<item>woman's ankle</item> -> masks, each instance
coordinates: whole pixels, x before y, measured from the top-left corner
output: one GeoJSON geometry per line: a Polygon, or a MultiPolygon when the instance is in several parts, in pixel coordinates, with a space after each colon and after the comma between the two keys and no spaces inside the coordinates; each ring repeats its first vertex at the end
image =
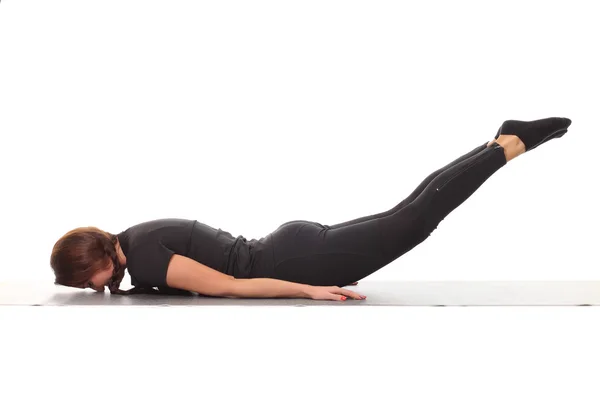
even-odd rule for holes
{"type": "Polygon", "coordinates": [[[488,143],[488,147],[494,142],[498,143],[504,150],[507,162],[511,160],[524,153],[526,149],[524,143],[515,135],[500,135],[498,138],[488,143]]]}

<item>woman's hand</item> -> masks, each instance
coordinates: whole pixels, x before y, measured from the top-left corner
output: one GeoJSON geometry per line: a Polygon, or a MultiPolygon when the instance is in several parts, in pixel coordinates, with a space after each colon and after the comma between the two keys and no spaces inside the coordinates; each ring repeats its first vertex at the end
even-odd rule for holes
{"type": "Polygon", "coordinates": [[[345,301],[349,297],[357,300],[361,300],[366,299],[366,296],[356,293],[347,289],[344,289],[337,286],[308,286],[307,290],[308,298],[316,300],[328,300],[345,301]]]}

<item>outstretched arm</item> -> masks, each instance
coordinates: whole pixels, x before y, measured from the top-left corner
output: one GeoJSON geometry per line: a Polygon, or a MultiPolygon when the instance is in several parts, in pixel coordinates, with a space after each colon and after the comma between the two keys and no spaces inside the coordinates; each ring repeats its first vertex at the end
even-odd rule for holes
{"type": "Polygon", "coordinates": [[[191,258],[176,254],[170,260],[167,272],[167,283],[169,287],[187,290],[211,296],[224,297],[256,297],[260,298],[283,297],[297,298],[308,297],[307,289],[310,285],[303,284],[268,278],[238,279],[209,267],[191,258]]]}
{"type": "Polygon", "coordinates": [[[359,295],[348,290],[335,287],[321,287],[269,278],[239,279],[216,270],[185,256],[174,254],[170,260],[167,272],[167,283],[169,287],[187,290],[211,296],[226,297],[273,298],[279,297],[290,298],[323,298],[331,292],[331,299],[337,298],[343,295],[359,297],[359,295]]]}

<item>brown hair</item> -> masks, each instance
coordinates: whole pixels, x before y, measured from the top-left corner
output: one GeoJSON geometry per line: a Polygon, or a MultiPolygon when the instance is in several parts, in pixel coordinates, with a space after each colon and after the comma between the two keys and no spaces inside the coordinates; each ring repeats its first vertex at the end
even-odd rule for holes
{"type": "Polygon", "coordinates": [[[50,263],[55,275],[55,284],[74,287],[80,287],[86,284],[95,273],[108,269],[112,260],[114,270],[108,285],[111,294],[127,295],[136,294],[152,294],[193,295],[193,293],[185,290],[160,286],[156,289],[148,286],[135,286],[128,290],[121,290],[119,287],[124,277],[126,266],[120,264],[116,249],[117,241],[117,236],[93,226],[72,229],[61,237],[53,247],[50,259],[50,263]]]}

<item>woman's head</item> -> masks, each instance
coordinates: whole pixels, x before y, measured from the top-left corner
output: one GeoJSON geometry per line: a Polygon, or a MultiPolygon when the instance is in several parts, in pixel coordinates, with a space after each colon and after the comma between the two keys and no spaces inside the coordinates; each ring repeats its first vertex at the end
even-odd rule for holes
{"type": "Polygon", "coordinates": [[[124,275],[126,259],[121,249],[117,236],[94,227],[82,227],[71,230],[61,237],[54,245],[50,259],[50,263],[56,277],[55,284],[79,288],[85,288],[89,287],[100,292],[104,292],[104,287],[108,286],[111,293],[125,294],[127,291],[121,291],[119,287],[124,275]]]}
{"type": "Polygon", "coordinates": [[[122,250],[117,236],[94,227],[81,227],[72,230],[63,235],[54,245],[50,259],[50,263],[55,275],[55,284],[79,288],[85,288],[89,287],[100,292],[104,292],[104,287],[108,286],[111,293],[124,295],[137,294],[157,294],[182,295],[189,296],[194,294],[189,291],[166,287],[136,286],[128,290],[119,289],[120,284],[124,277],[126,265],[126,257],[122,250]]]}

